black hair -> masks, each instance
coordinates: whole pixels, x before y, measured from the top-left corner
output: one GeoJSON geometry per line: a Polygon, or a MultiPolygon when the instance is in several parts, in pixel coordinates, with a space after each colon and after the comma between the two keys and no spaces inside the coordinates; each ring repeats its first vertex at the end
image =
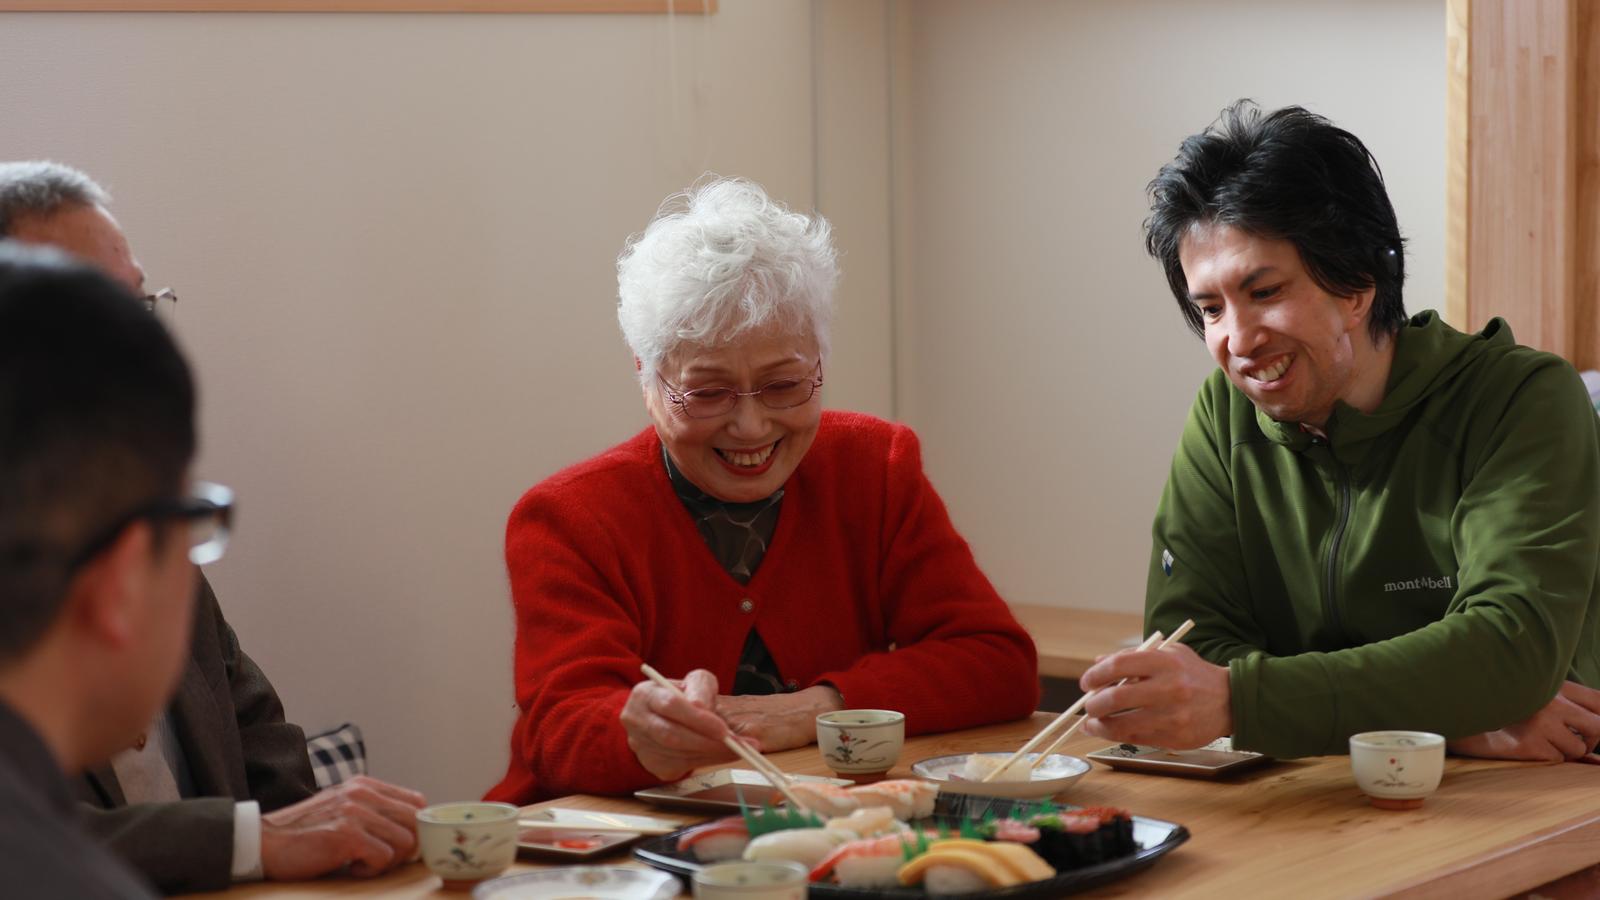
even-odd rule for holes
{"type": "Polygon", "coordinates": [[[1200,313],[1190,301],[1179,252],[1183,238],[1195,224],[1224,224],[1257,236],[1293,242],[1309,275],[1322,289],[1339,297],[1376,287],[1368,325],[1374,341],[1400,330],[1406,320],[1402,296],[1404,276],[1404,241],[1377,162],[1359,138],[1298,105],[1265,114],[1250,100],[1240,100],[1224,109],[1217,123],[1183,141],[1176,158],[1164,166],[1147,187],[1151,213],[1144,226],[1146,250],[1162,264],[1170,287],[1191,330],[1204,335],[1200,313]]]}
{"type": "Polygon", "coordinates": [[[71,578],[71,560],[80,546],[143,503],[178,495],[195,448],[195,391],[189,368],[169,334],[139,300],[109,278],[58,253],[0,241],[0,664],[10,662],[30,649],[57,618],[71,578]]]}

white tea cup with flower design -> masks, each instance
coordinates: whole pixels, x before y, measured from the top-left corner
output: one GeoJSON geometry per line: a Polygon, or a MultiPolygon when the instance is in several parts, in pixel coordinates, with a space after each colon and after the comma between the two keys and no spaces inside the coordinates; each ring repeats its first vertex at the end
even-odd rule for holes
{"type": "Polygon", "coordinates": [[[861,784],[881,780],[897,761],[904,744],[905,730],[905,715],[899,711],[874,709],[852,709],[819,714],[816,720],[817,744],[826,764],[839,776],[861,784]]]}
{"type": "Polygon", "coordinates": [[[463,890],[484,879],[495,877],[507,869],[514,860],[517,852],[518,808],[510,804],[494,802],[455,802],[430,806],[416,812],[417,830],[421,854],[426,866],[442,879],[447,890],[463,890]]]}
{"type": "Polygon", "coordinates": [[[1442,778],[1446,746],[1445,738],[1435,733],[1411,731],[1375,731],[1356,734],[1349,739],[1351,764],[1356,783],[1375,807],[1394,810],[1415,809],[1437,788],[1442,778]]]}

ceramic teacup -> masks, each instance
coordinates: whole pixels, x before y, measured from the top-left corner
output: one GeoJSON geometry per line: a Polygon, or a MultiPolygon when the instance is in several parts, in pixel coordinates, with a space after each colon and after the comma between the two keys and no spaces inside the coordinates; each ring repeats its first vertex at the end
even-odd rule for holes
{"type": "Polygon", "coordinates": [[[517,853],[518,808],[510,804],[491,802],[457,802],[430,806],[416,812],[419,843],[422,857],[428,868],[443,879],[446,889],[465,889],[482,880],[498,875],[511,865],[517,853]]]}
{"type": "Polygon", "coordinates": [[[891,710],[857,709],[818,714],[816,721],[817,745],[828,766],[840,777],[863,783],[880,780],[897,761],[904,743],[905,715],[900,712],[891,710]]]}
{"type": "Polygon", "coordinates": [[[693,897],[697,900],[806,900],[808,886],[808,872],[800,863],[777,861],[752,862],[746,861],[733,861],[701,867],[693,876],[693,897]]]}
{"type": "Polygon", "coordinates": [[[1373,806],[1384,809],[1416,809],[1437,788],[1442,778],[1445,755],[1445,739],[1439,734],[1411,731],[1377,731],[1357,734],[1349,739],[1351,766],[1357,785],[1369,798],[1373,806]]]}

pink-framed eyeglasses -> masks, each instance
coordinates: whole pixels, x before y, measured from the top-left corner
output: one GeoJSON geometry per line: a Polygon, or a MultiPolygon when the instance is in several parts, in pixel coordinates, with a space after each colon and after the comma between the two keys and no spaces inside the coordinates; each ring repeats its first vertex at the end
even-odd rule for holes
{"type": "Polygon", "coordinates": [[[752,391],[738,391],[728,387],[698,388],[685,391],[677,389],[658,374],[658,379],[664,387],[667,400],[691,418],[714,418],[732,411],[741,397],[755,397],[764,407],[774,410],[785,410],[801,406],[809,402],[823,383],[822,367],[820,359],[806,378],[776,380],[752,391]]]}

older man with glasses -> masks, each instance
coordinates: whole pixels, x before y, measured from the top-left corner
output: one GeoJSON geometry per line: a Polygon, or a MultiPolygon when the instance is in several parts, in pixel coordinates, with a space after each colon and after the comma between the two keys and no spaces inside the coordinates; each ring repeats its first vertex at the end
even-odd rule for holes
{"type": "MultiPolygon", "coordinates": [[[[309,879],[341,869],[357,875],[380,873],[410,858],[416,847],[413,812],[425,802],[417,793],[363,775],[317,794],[302,729],[285,721],[282,704],[262,670],[243,652],[206,579],[199,577],[191,653],[170,706],[106,764],[88,768],[75,787],[89,828],[166,893],[219,889],[241,879],[309,879]]],[[[170,289],[146,292],[144,272],[108,207],[109,195],[82,172],[50,162],[0,163],[0,238],[55,247],[94,265],[139,298],[160,318],[169,316],[177,298],[170,289]]],[[[188,519],[196,564],[217,558],[225,542],[229,499],[224,488],[197,485],[196,506],[163,501],[133,514],[188,519]]],[[[101,549],[92,541],[78,556],[90,559],[101,549]]],[[[113,541],[120,528],[97,539],[113,541]]]]}

